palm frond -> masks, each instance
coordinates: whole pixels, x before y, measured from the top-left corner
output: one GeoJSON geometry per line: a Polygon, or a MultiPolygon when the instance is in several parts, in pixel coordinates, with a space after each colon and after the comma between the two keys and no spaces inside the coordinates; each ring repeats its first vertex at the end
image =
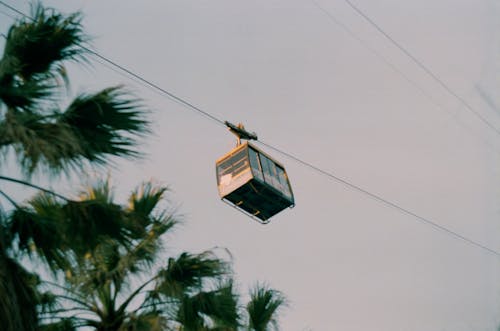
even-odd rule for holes
{"type": "Polygon", "coordinates": [[[128,247],[130,241],[127,228],[126,219],[120,206],[112,203],[109,203],[98,200],[84,200],[82,201],[69,201],[62,208],[65,219],[68,225],[65,233],[68,239],[68,243],[78,257],[82,257],[89,252],[93,251],[101,242],[107,238],[111,238],[128,247]]]}
{"type": "Polygon", "coordinates": [[[235,293],[232,282],[229,282],[225,284],[220,284],[218,288],[212,291],[200,292],[190,298],[189,302],[196,307],[196,310],[201,314],[209,318],[211,323],[214,327],[235,330],[240,326],[238,309],[237,305],[238,297],[235,293]]]}
{"type": "Polygon", "coordinates": [[[171,212],[164,210],[157,212],[160,202],[166,198],[164,196],[168,189],[165,187],[149,182],[145,182],[140,185],[131,195],[129,199],[129,205],[127,209],[127,214],[135,225],[135,229],[133,229],[133,233],[137,238],[150,237],[158,238],[176,226],[179,222],[178,218],[171,212]]]}
{"type": "Polygon", "coordinates": [[[77,265],[73,268],[71,275],[66,277],[66,282],[73,288],[73,292],[77,292],[84,298],[88,298],[95,294],[100,289],[107,286],[112,282],[116,284],[123,282],[126,271],[118,267],[121,257],[119,246],[115,241],[107,239],[102,239],[102,242],[90,252],[89,252],[79,260],[77,265]]]}
{"type": "Polygon", "coordinates": [[[119,205],[100,200],[65,201],[61,202],[48,194],[44,193],[37,195],[29,201],[27,206],[15,209],[11,214],[9,231],[13,236],[17,236],[20,249],[29,255],[35,252],[45,260],[53,270],[61,269],[66,270],[71,263],[72,256],[78,260],[83,259],[86,254],[92,251],[106,239],[110,238],[126,246],[130,245],[128,220],[119,205]]]}
{"type": "Polygon", "coordinates": [[[239,316],[237,306],[237,297],[233,292],[233,287],[231,283],[226,284],[222,284],[216,289],[212,291],[201,291],[192,296],[185,295],[181,300],[177,314],[176,321],[183,326],[182,330],[188,331],[211,330],[227,330],[236,331],[239,326],[239,316]]]}
{"type": "Polygon", "coordinates": [[[29,173],[33,172],[36,167],[39,163],[43,163],[54,169],[64,169],[68,161],[78,157],[81,153],[81,149],[78,140],[69,127],[63,123],[46,122],[42,116],[35,113],[23,112],[8,112],[5,121],[0,122],[0,133],[4,141],[4,145],[12,145],[16,151],[22,166],[29,173]]]}
{"type": "Polygon", "coordinates": [[[258,284],[252,289],[250,294],[251,298],[250,302],[247,305],[247,310],[249,317],[249,326],[251,330],[258,331],[270,331],[272,326],[275,330],[278,330],[277,314],[280,308],[286,305],[286,300],[281,292],[268,288],[267,286],[258,284]]]}
{"type": "Polygon", "coordinates": [[[69,264],[67,260],[66,243],[63,234],[67,224],[61,223],[60,206],[55,200],[46,195],[39,195],[31,201],[32,207],[36,207],[37,209],[25,207],[17,208],[12,212],[10,219],[10,225],[8,230],[11,235],[18,238],[18,242],[19,248],[27,254],[31,256],[34,252],[45,260],[51,268],[56,269],[62,268],[63,269],[67,268],[69,264]]]}
{"type": "Polygon", "coordinates": [[[105,164],[111,156],[128,157],[136,157],[142,154],[135,149],[138,137],[149,132],[144,108],[121,87],[108,88],[93,94],[80,94],[62,114],[57,108],[56,103],[59,99],[57,92],[61,85],[69,83],[63,61],[70,60],[84,60],[84,50],[82,46],[87,39],[82,30],[80,13],[65,16],[39,5],[34,7],[33,19],[22,19],[12,26],[8,33],[3,56],[0,60],[0,100],[7,106],[0,122],[0,146],[12,146],[16,151],[21,164],[27,175],[32,174],[39,164],[52,171],[65,171],[83,166],[85,161],[97,164],[105,164]]]}
{"type": "Polygon", "coordinates": [[[162,295],[169,297],[180,297],[191,290],[195,290],[200,289],[207,280],[220,278],[222,276],[227,275],[229,271],[228,264],[220,259],[216,258],[211,252],[206,252],[199,254],[191,254],[184,252],[177,259],[169,258],[167,267],[159,272],[158,282],[154,291],[162,295]]]}
{"type": "Polygon", "coordinates": [[[75,13],[66,17],[50,9],[46,9],[36,4],[33,8],[32,18],[21,19],[12,26],[7,35],[3,58],[0,61],[0,99],[11,109],[20,108],[26,110],[34,111],[36,103],[52,97],[59,84],[59,77],[67,83],[66,71],[62,69],[64,60],[84,60],[83,56],[85,52],[82,46],[88,39],[83,33],[81,23],[81,13],[75,13]]]}
{"type": "Polygon", "coordinates": [[[197,305],[194,302],[189,296],[185,295],[182,299],[179,308],[177,312],[176,321],[183,327],[179,327],[179,330],[186,331],[206,331],[205,322],[203,318],[199,313],[197,305]]]}
{"type": "Polygon", "coordinates": [[[49,312],[49,313],[55,310],[60,306],[58,300],[58,296],[50,291],[45,291],[47,292],[39,293],[38,302],[39,310],[41,314],[45,313],[49,312]]]}
{"type": "Polygon", "coordinates": [[[43,324],[36,330],[38,331],[74,331],[78,329],[75,326],[75,320],[72,318],[62,318],[62,319],[56,322],[51,323],[43,324]]]}
{"type": "Polygon", "coordinates": [[[20,157],[21,163],[28,173],[32,173],[39,163],[44,164],[54,171],[81,167],[85,160],[99,164],[105,163],[109,156],[138,157],[141,153],[133,149],[137,142],[137,137],[149,132],[148,123],[145,117],[145,110],[138,104],[137,100],[126,97],[127,93],[120,87],[113,87],[91,95],[82,95],[76,99],[62,115],[48,117],[30,112],[21,112],[9,111],[6,116],[5,121],[0,122],[0,134],[2,138],[2,145],[12,144],[20,157]]]}
{"type": "Polygon", "coordinates": [[[39,283],[38,277],[33,274],[28,272],[19,264],[14,260],[5,255],[4,252],[0,252],[0,321],[2,321],[2,330],[9,331],[16,331],[20,330],[27,331],[33,331],[37,330],[38,321],[36,309],[39,302],[37,289],[36,288],[39,283]]]}
{"type": "Polygon", "coordinates": [[[129,98],[127,92],[120,86],[105,89],[95,94],[83,94],[76,98],[62,115],[59,122],[69,125],[79,142],[81,149],[80,157],[93,162],[102,163],[106,161],[106,157],[111,156],[134,157],[141,154],[131,149],[136,143],[132,135],[141,135],[149,132],[148,122],[145,118],[145,111],[138,102],[138,100],[129,98]]]}
{"type": "MultiPolygon", "coordinates": [[[[49,100],[54,100],[54,96],[57,86],[52,81],[40,78],[33,78],[20,84],[14,76],[1,76],[1,72],[0,75],[0,100],[11,109],[24,109],[31,113],[35,113],[38,108],[38,103],[42,100],[48,101],[49,100]]],[[[2,62],[0,62],[0,72],[2,71],[2,62]]]]}
{"type": "Polygon", "coordinates": [[[81,22],[82,17],[81,13],[75,13],[66,17],[54,10],[44,8],[40,5],[35,5],[32,10],[32,18],[23,18],[11,27],[7,35],[4,53],[4,58],[13,58],[17,61],[11,61],[11,66],[4,68],[5,72],[17,75],[24,80],[28,80],[35,75],[39,74],[46,75],[56,65],[62,61],[80,59],[84,51],[81,46],[89,39],[83,33],[81,22]]]}
{"type": "Polygon", "coordinates": [[[109,177],[105,179],[98,179],[90,185],[83,188],[80,192],[79,196],[81,200],[99,200],[105,202],[112,202],[114,197],[114,193],[110,181],[109,177]]]}
{"type": "Polygon", "coordinates": [[[150,269],[155,260],[157,245],[157,239],[153,240],[147,238],[132,249],[127,251],[120,250],[116,241],[110,240],[105,241],[85,256],[86,261],[79,267],[68,281],[78,287],[78,291],[85,295],[92,295],[97,290],[113,284],[113,291],[120,292],[129,280],[129,275],[137,273],[142,273],[150,269]]]}
{"type": "Polygon", "coordinates": [[[131,195],[129,199],[129,211],[134,214],[138,217],[139,221],[148,219],[153,211],[164,197],[165,192],[167,192],[168,188],[157,185],[155,185],[151,182],[145,182],[140,185],[131,195]]]}
{"type": "Polygon", "coordinates": [[[167,320],[162,316],[161,312],[155,311],[151,311],[146,313],[136,315],[134,314],[130,316],[127,320],[117,331],[167,331],[167,320]]]}

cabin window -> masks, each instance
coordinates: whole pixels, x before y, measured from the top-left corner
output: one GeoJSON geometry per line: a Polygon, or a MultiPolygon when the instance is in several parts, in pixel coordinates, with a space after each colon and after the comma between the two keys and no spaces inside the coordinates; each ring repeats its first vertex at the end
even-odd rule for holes
{"type": "Polygon", "coordinates": [[[250,165],[252,169],[253,175],[258,179],[262,181],[264,180],[264,179],[261,167],[260,168],[259,156],[256,151],[252,150],[254,149],[249,148],[249,155],[250,165]]]}
{"type": "Polygon", "coordinates": [[[219,164],[217,168],[219,184],[223,184],[227,185],[232,179],[245,170],[248,169],[249,165],[247,155],[247,149],[242,149],[219,164]]]}
{"type": "Polygon", "coordinates": [[[271,170],[269,165],[269,161],[268,158],[261,154],[260,157],[261,162],[265,181],[270,183],[270,179],[272,176],[271,170]]]}
{"type": "Polygon", "coordinates": [[[264,155],[260,153],[260,157],[264,174],[264,176],[265,182],[269,184],[280,191],[282,191],[281,190],[276,168],[275,163],[264,155]]]}
{"type": "Polygon", "coordinates": [[[289,183],[286,176],[284,169],[279,166],[276,166],[278,177],[281,187],[281,192],[287,196],[287,197],[291,197],[292,195],[290,190],[289,183]]]}

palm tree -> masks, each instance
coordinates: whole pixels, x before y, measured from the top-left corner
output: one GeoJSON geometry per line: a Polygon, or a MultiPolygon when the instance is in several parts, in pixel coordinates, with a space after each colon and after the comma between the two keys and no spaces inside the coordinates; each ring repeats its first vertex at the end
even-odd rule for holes
{"type": "MultiPolygon", "coordinates": [[[[38,169],[44,169],[56,173],[81,168],[86,164],[105,164],[111,156],[133,157],[139,155],[133,148],[137,137],[148,132],[148,125],[143,107],[120,86],[112,87],[90,94],[79,94],[64,110],[59,106],[63,101],[64,92],[68,79],[64,65],[68,61],[86,62],[84,46],[88,40],[82,30],[80,13],[64,16],[53,10],[38,5],[33,7],[32,18],[19,19],[10,29],[6,37],[4,52],[0,62],[0,152],[3,156],[2,161],[14,150],[24,173],[28,176],[38,169]]],[[[25,270],[20,263],[12,246],[16,239],[6,231],[9,214],[0,206],[0,318],[4,330],[35,330],[37,323],[34,304],[41,304],[46,298],[35,289],[39,281],[38,276],[25,270]]],[[[61,250],[56,246],[60,243],[58,226],[51,225],[53,232],[44,229],[46,246],[42,252],[53,263],[63,263],[61,250]],[[48,238],[55,239],[51,243],[48,238]]],[[[37,187],[31,183],[1,175],[0,179],[37,187]]],[[[0,195],[10,202],[16,210],[17,205],[7,192],[0,189],[0,195]]]]}
{"type": "MultiPolygon", "coordinates": [[[[102,183],[83,194],[78,202],[59,200],[50,195],[43,193],[30,200],[28,205],[16,210],[9,223],[8,233],[19,238],[18,249],[28,253],[33,244],[48,264],[56,266],[56,270],[64,269],[64,277],[60,274],[52,281],[44,281],[43,286],[48,292],[43,293],[45,298],[51,298],[51,305],[43,304],[41,330],[92,328],[97,331],[148,330],[156,331],[171,330],[196,331],[206,330],[233,331],[241,328],[242,315],[235,292],[228,263],[208,251],[199,254],[181,253],[178,257],[169,257],[163,265],[158,266],[158,260],[162,258],[162,237],[178,223],[171,213],[157,210],[166,188],[145,183],[132,193],[126,207],[119,206],[113,203],[108,183],[102,183]],[[45,247],[46,243],[51,240],[42,230],[47,230],[47,224],[65,228],[64,234],[74,231],[82,234],[60,238],[58,255],[54,254],[50,243],[45,247]],[[120,223],[122,234],[110,233],[120,223]],[[83,232],[97,234],[96,238],[91,238],[83,232]],[[82,215],[85,219],[85,224],[80,223],[82,215]],[[83,238],[90,238],[85,242],[78,242],[83,238]]],[[[251,296],[251,301],[247,306],[249,318],[248,330],[262,331],[271,330],[270,326],[276,326],[276,312],[285,301],[281,294],[264,286],[257,286],[251,296]]]]}
{"type": "Polygon", "coordinates": [[[44,280],[38,288],[46,291],[37,293],[39,311],[41,318],[40,330],[74,330],[89,328],[98,331],[158,331],[171,330],[194,331],[234,331],[244,329],[255,331],[278,330],[276,317],[278,311],[285,303],[284,295],[263,285],[257,285],[251,292],[251,299],[246,308],[248,325],[243,325],[244,315],[232,282],[230,265],[209,251],[198,254],[185,253],[165,259],[165,264],[157,263],[164,257],[162,236],[169,233],[178,222],[172,214],[158,208],[167,188],[144,183],[130,195],[127,206],[120,206],[114,203],[108,182],[102,182],[80,195],[79,201],[66,201],[45,193],[37,195],[13,213],[6,230],[9,235],[18,238],[16,247],[21,253],[28,254],[36,247],[37,253],[55,271],[53,280],[44,280]],[[53,240],[58,240],[58,250],[53,251],[53,240]],[[51,237],[51,232],[67,236],[51,237]],[[63,231],[55,231],[57,226],[63,231]]]}
{"type": "Polygon", "coordinates": [[[73,168],[79,169],[87,162],[103,164],[112,156],[137,156],[138,152],[132,149],[136,142],[133,136],[141,135],[148,132],[148,124],[145,118],[145,109],[120,86],[111,87],[91,94],[79,94],[64,110],[59,107],[68,78],[63,64],[68,61],[86,61],[84,45],[88,38],[83,34],[81,23],[81,15],[77,13],[66,17],[51,10],[38,6],[33,9],[33,19],[27,18],[21,19],[11,27],[7,35],[4,52],[0,62],[0,151],[6,152],[12,149],[16,152],[23,169],[30,175],[39,165],[54,171],[69,170],[73,168]]]}
{"type": "Polygon", "coordinates": [[[279,310],[286,306],[287,302],[285,296],[280,292],[270,288],[268,286],[257,284],[250,292],[250,300],[246,307],[248,318],[248,330],[255,331],[260,331],[279,330],[278,321],[277,319],[279,310]]]}
{"type": "MultiPolygon", "coordinates": [[[[114,203],[108,184],[103,183],[84,193],[77,199],[69,199],[25,180],[17,179],[0,174],[0,181],[9,181],[33,187],[42,192],[22,206],[1,188],[0,195],[12,205],[10,210],[3,209],[0,202],[0,319],[4,331],[53,331],[91,328],[100,331],[180,330],[184,331],[219,330],[268,330],[277,325],[275,317],[284,300],[280,293],[266,287],[256,291],[247,307],[247,319],[238,302],[228,264],[209,251],[198,254],[183,253],[157,266],[162,248],[162,237],[178,223],[172,215],[157,209],[166,189],[145,183],[129,197],[129,205],[125,207],[114,203]],[[33,270],[27,270],[22,263],[26,257],[47,266],[53,276],[50,281],[33,270]]],[[[9,30],[0,64],[0,153],[7,157],[13,150],[26,177],[41,169],[56,174],[82,168],[86,164],[105,164],[113,157],[137,157],[136,138],[148,132],[145,109],[120,86],[112,87],[90,94],[80,94],[62,110],[60,106],[68,80],[64,64],[68,61],[86,62],[84,44],[89,40],[83,33],[80,13],[64,16],[51,9],[35,6],[31,18],[20,19],[9,30]]]]}

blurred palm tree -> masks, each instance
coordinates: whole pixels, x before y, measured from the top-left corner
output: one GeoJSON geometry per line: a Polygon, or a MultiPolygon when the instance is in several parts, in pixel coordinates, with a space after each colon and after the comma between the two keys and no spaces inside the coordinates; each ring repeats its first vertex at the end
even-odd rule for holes
{"type": "Polygon", "coordinates": [[[198,254],[183,253],[176,257],[171,257],[161,264],[162,238],[178,223],[172,214],[158,208],[166,189],[146,182],[131,194],[127,206],[120,206],[114,203],[107,183],[101,183],[81,195],[79,201],[64,201],[44,192],[30,200],[27,205],[15,211],[9,223],[8,233],[18,238],[18,249],[30,255],[34,246],[37,252],[55,272],[55,280],[43,282],[44,297],[53,299],[40,306],[41,330],[72,330],[89,328],[100,331],[143,330],[207,330],[214,327],[235,331],[238,325],[237,299],[231,282],[229,264],[208,251],[198,254]],[[57,240],[57,250],[52,244],[57,240]]]}
{"type": "Polygon", "coordinates": [[[248,329],[252,331],[262,331],[279,330],[278,319],[280,309],[287,305],[286,297],[280,292],[270,288],[268,286],[257,284],[250,292],[250,300],[246,307],[248,318],[248,329]]]}
{"type": "Polygon", "coordinates": [[[171,213],[159,208],[166,188],[144,183],[130,195],[127,206],[120,206],[114,203],[108,183],[104,182],[82,194],[79,201],[65,201],[43,192],[14,212],[8,225],[7,232],[18,239],[17,244],[18,250],[25,254],[32,254],[33,248],[55,272],[53,280],[43,282],[41,287],[46,291],[36,295],[44,300],[39,300],[40,330],[65,330],[92,329],[98,331],[162,331],[171,330],[194,331],[231,331],[242,330],[263,331],[278,330],[277,319],[279,309],[286,303],[282,294],[263,285],[258,285],[251,291],[250,300],[245,310],[240,307],[238,296],[234,288],[229,264],[209,251],[198,254],[182,253],[175,257],[164,258],[162,236],[168,233],[178,223],[171,213]],[[57,250],[52,244],[57,241],[57,250]]]}
{"type": "MultiPolygon", "coordinates": [[[[104,182],[85,192],[77,199],[69,199],[29,182],[0,174],[0,181],[9,181],[33,187],[43,191],[24,204],[18,204],[0,185],[0,247],[0,320],[4,331],[50,331],[86,329],[101,331],[181,330],[186,331],[218,330],[224,331],[245,329],[259,331],[277,329],[276,315],[285,302],[282,294],[263,286],[257,286],[245,311],[239,304],[228,263],[208,251],[200,254],[185,253],[169,258],[158,266],[162,244],[161,236],[168,233],[177,223],[174,217],[158,206],[167,189],[146,183],[133,192],[126,207],[115,204],[108,184],[104,182]],[[26,258],[48,270],[51,280],[22,266],[26,258]],[[12,205],[9,210],[2,208],[1,201],[8,201],[12,205]]],[[[32,8],[32,18],[19,19],[9,30],[0,64],[0,142],[1,166],[13,150],[26,178],[38,170],[50,171],[54,174],[82,169],[86,164],[96,165],[109,163],[111,157],[135,157],[139,155],[135,148],[138,137],[149,132],[145,109],[120,86],[111,87],[94,93],[78,95],[62,109],[68,78],[64,64],[68,61],[86,62],[84,45],[88,40],[82,30],[80,14],[63,15],[39,5],[32,8]]]]}
{"type": "MultiPolygon", "coordinates": [[[[145,118],[145,109],[120,86],[112,87],[90,94],[80,94],[63,109],[59,105],[63,103],[68,79],[64,65],[67,61],[86,62],[83,45],[89,40],[83,33],[80,13],[65,16],[36,4],[32,9],[32,18],[22,18],[12,25],[6,37],[3,55],[0,61],[0,155],[0,167],[12,150],[16,154],[22,170],[29,177],[37,168],[57,173],[81,168],[86,164],[105,164],[111,156],[132,157],[139,155],[133,148],[136,143],[136,138],[148,132],[148,124],[145,118]]],[[[42,304],[45,298],[35,290],[39,280],[38,276],[25,270],[20,263],[13,245],[23,238],[14,237],[7,230],[10,217],[0,204],[0,319],[4,331],[35,330],[37,325],[36,304],[42,304]]],[[[63,263],[61,250],[58,246],[62,229],[54,224],[44,224],[36,229],[46,245],[43,252],[51,263],[63,263]]],[[[17,209],[17,203],[0,187],[0,195],[17,209]]],[[[28,182],[1,175],[0,180],[34,185],[28,182]]],[[[69,207],[74,205],[68,200],[69,207]]]]}
{"type": "Polygon", "coordinates": [[[145,118],[145,109],[120,86],[110,87],[95,93],[77,95],[64,110],[59,106],[64,99],[68,79],[64,64],[68,61],[86,62],[84,45],[88,38],[83,33],[80,21],[81,17],[79,13],[65,16],[37,5],[33,10],[33,18],[24,18],[15,23],[7,34],[3,56],[0,61],[0,151],[4,153],[14,149],[25,173],[30,174],[40,165],[52,171],[64,171],[81,168],[84,163],[102,164],[109,160],[109,156],[137,156],[137,152],[132,148],[136,143],[135,137],[148,133],[148,124],[145,118]]]}

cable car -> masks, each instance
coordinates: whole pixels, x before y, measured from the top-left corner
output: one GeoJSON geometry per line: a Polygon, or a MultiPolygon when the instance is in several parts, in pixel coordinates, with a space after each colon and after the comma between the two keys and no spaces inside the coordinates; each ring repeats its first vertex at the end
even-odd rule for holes
{"type": "Polygon", "coordinates": [[[241,139],[252,140],[257,140],[255,133],[248,133],[240,123],[237,127],[233,124],[226,122],[231,132],[237,136],[238,140],[236,147],[216,161],[216,172],[218,189],[221,199],[260,222],[264,224],[269,222],[269,218],[289,207],[294,207],[294,195],[284,166],[256,147],[248,142],[241,143],[241,139]]]}

